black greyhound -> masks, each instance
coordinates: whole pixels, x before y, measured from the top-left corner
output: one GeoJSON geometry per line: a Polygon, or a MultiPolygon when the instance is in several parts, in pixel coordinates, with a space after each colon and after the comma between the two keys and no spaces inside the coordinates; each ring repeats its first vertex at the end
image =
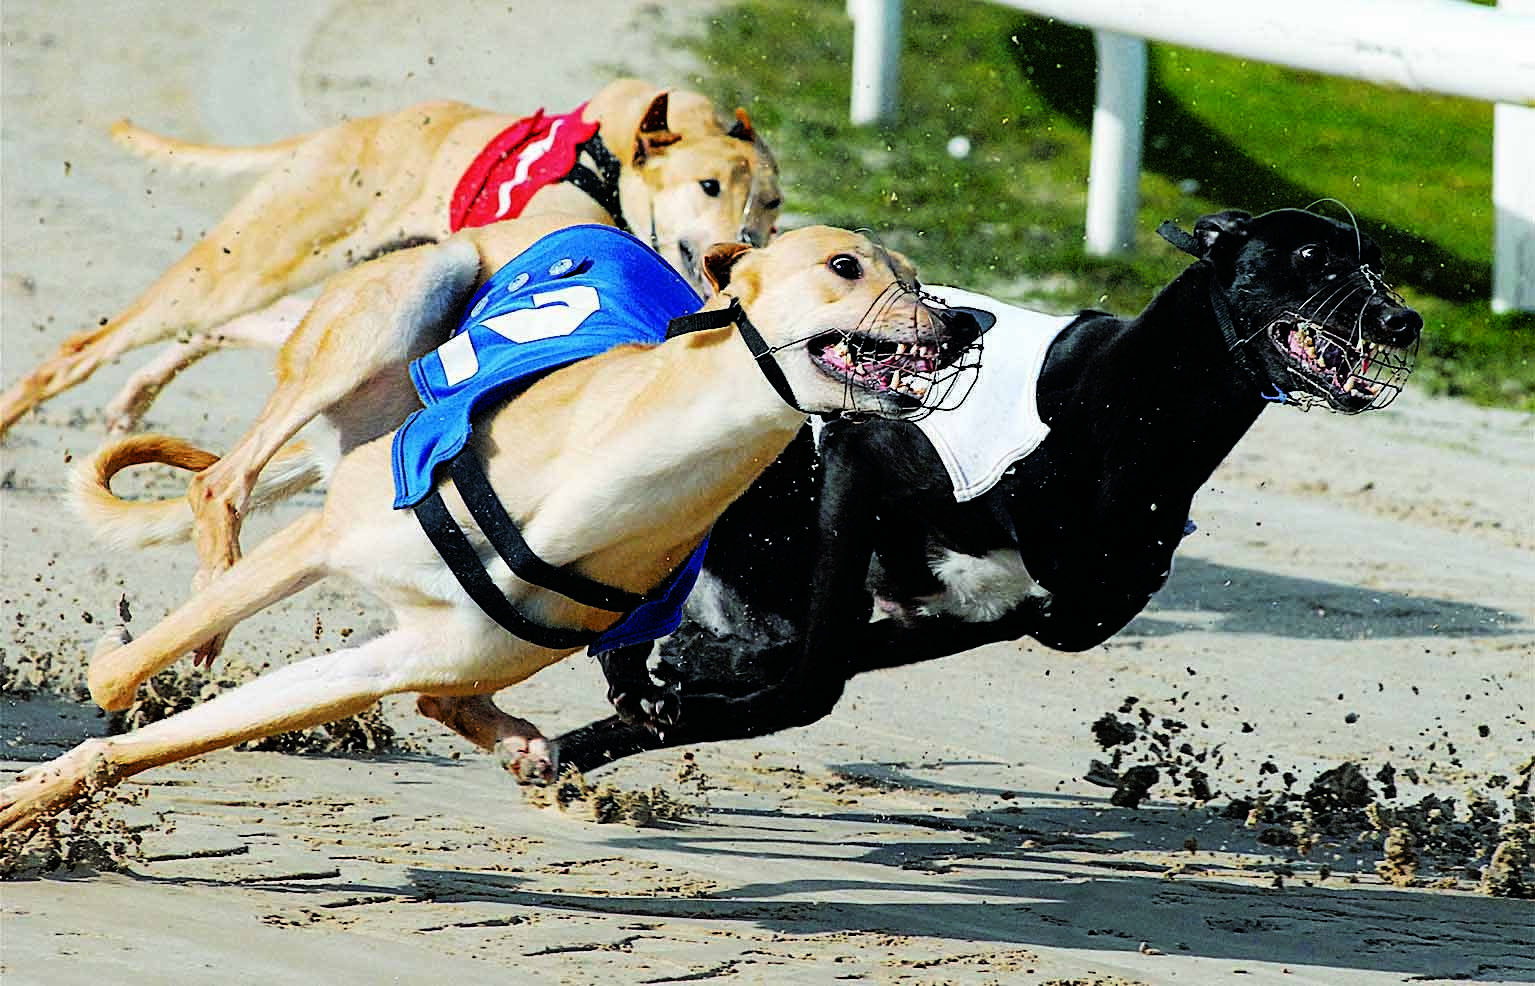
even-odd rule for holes
{"type": "Polygon", "coordinates": [[[1049,344],[1036,397],[1049,436],[980,497],[958,504],[944,466],[918,426],[902,422],[833,422],[814,445],[807,431],[718,524],[687,624],[667,642],[658,675],[670,683],[659,689],[646,672],[647,647],[616,651],[603,658],[617,715],[567,733],[553,743],[560,764],[587,770],[646,749],[758,735],[815,721],[830,712],[852,674],[942,657],[995,641],[1031,637],[1052,648],[1076,652],[1102,643],[1132,620],[1165,582],[1195,494],[1270,402],[1320,405],[1349,414],[1384,405],[1400,391],[1423,321],[1384,285],[1379,248],[1354,227],[1306,211],[1280,210],[1253,217],[1237,210],[1201,217],[1190,235],[1166,223],[1158,232],[1197,259],[1132,320],[1084,311],[1049,344]],[[966,570],[989,569],[990,598],[953,599],[966,570]],[[875,598],[894,618],[869,622],[875,598]]]}

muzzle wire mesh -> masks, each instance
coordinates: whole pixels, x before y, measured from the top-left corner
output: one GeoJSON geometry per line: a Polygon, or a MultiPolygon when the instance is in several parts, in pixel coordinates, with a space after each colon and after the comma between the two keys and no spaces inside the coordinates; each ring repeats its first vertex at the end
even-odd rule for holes
{"type": "MultiPolygon", "coordinates": [[[[878,383],[882,389],[912,403],[911,409],[903,418],[914,421],[930,413],[959,406],[973,388],[981,366],[984,336],[967,312],[944,305],[941,300],[922,290],[917,282],[898,278],[874,300],[853,330],[841,333],[855,374],[878,383]],[[902,339],[890,341],[891,313],[904,306],[910,309],[902,339]]],[[[845,382],[845,410],[855,413],[868,409],[871,395],[850,376],[845,382]]]]}
{"type": "Polygon", "coordinates": [[[1288,401],[1306,410],[1319,406],[1343,414],[1385,408],[1399,395],[1413,368],[1418,347],[1417,337],[1406,347],[1389,346],[1365,339],[1364,321],[1374,307],[1405,308],[1405,302],[1366,264],[1338,279],[1328,288],[1322,288],[1298,308],[1285,310],[1266,324],[1268,335],[1279,325],[1289,325],[1291,334],[1307,331],[1307,354],[1321,371],[1330,375],[1338,390],[1347,395],[1369,400],[1357,408],[1339,408],[1315,389],[1323,386],[1295,367],[1286,367],[1295,385],[1288,394],[1288,401]],[[1357,304],[1350,331],[1340,317],[1357,304]]]}

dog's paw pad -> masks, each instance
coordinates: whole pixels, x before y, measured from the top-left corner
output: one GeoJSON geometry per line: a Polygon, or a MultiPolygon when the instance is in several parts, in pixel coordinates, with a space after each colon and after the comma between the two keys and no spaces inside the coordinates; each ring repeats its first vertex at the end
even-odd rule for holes
{"type": "Polygon", "coordinates": [[[546,785],[552,783],[557,775],[554,758],[546,740],[539,738],[527,742],[526,746],[520,745],[514,746],[504,741],[497,747],[496,754],[499,765],[521,785],[546,785]]]}
{"type": "Polygon", "coordinates": [[[643,707],[643,703],[637,695],[626,691],[610,690],[608,697],[609,702],[617,715],[625,722],[631,725],[638,725],[643,724],[645,713],[643,707]]]}

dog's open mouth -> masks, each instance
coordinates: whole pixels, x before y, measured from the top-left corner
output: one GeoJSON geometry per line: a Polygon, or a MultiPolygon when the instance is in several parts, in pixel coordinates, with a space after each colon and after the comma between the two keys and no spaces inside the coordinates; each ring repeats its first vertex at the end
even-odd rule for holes
{"type": "Polygon", "coordinates": [[[1339,410],[1352,412],[1383,407],[1394,399],[1411,371],[1415,346],[1404,349],[1366,340],[1358,331],[1347,334],[1302,316],[1287,314],[1269,324],[1267,335],[1284,358],[1293,376],[1313,394],[1339,410]]]}
{"type": "Polygon", "coordinates": [[[940,373],[953,362],[964,347],[952,347],[932,339],[898,340],[859,333],[830,332],[811,339],[808,349],[811,358],[824,372],[861,390],[895,397],[898,402],[918,406],[926,405],[940,382],[940,373]]]}

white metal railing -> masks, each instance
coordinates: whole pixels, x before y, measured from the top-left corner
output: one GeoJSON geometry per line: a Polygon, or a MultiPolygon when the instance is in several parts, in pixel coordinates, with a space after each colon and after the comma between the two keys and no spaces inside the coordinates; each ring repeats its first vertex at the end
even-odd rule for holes
{"type": "MultiPolygon", "coordinates": [[[[1493,309],[1535,310],[1535,43],[1535,0],[1503,0],[1497,9],[1454,0],[1290,0],[1272,5],[1232,0],[992,0],[1011,7],[1095,29],[1099,63],[1085,234],[1088,252],[1106,256],[1131,246],[1138,203],[1142,117],[1145,110],[1146,38],[1417,91],[1445,93],[1495,102],[1493,309]]],[[[873,123],[895,113],[902,0],[847,0],[855,25],[851,117],[855,124],[873,123]]]]}

